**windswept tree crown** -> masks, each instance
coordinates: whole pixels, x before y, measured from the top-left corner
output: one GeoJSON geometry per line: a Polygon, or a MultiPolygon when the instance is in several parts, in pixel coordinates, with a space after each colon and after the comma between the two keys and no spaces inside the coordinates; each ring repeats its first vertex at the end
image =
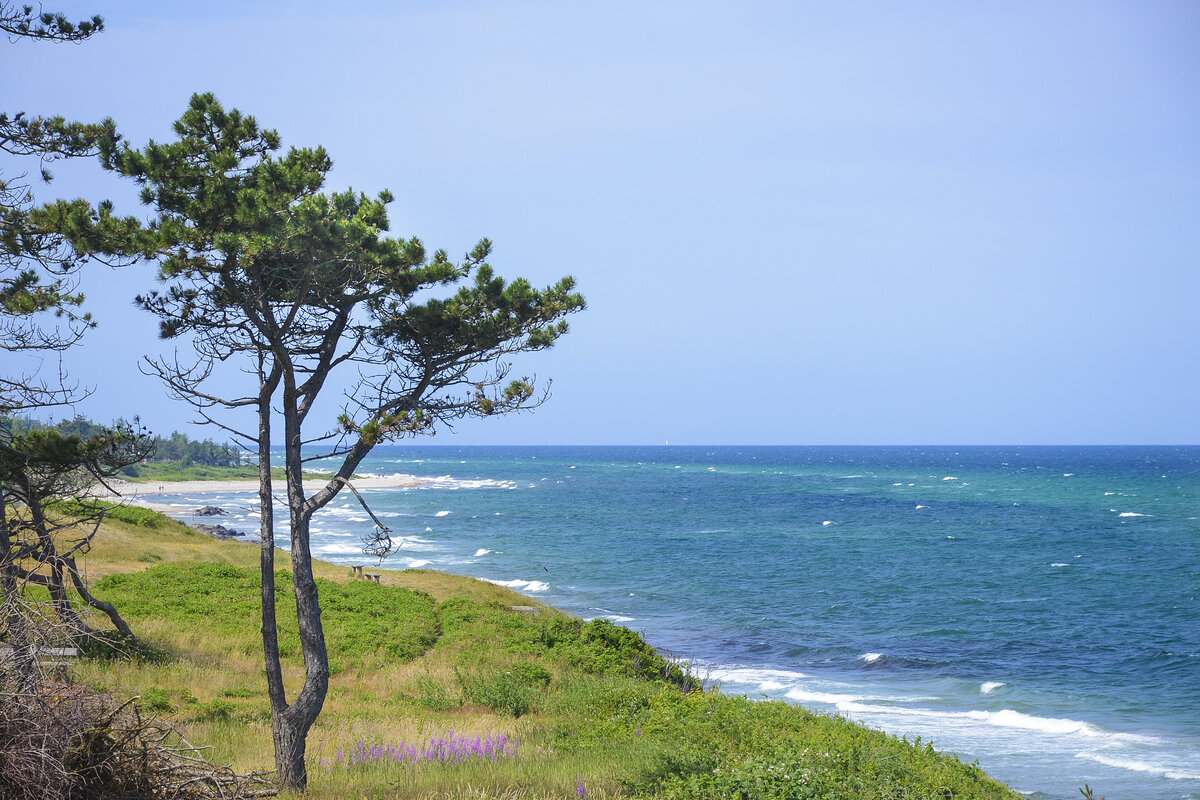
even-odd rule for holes
{"type": "MultiPolygon", "coordinates": [[[[504,382],[509,366],[503,359],[510,353],[547,348],[568,330],[564,316],[585,306],[570,276],[541,290],[522,279],[504,282],[487,263],[492,244],[484,238],[457,263],[441,250],[429,254],[420,239],[387,237],[389,191],[374,197],[355,191],[320,193],[332,161],[322,147],[281,149],[280,136],[235,109],[227,110],[210,94],[197,94],[173,128],[179,139],[138,149],[112,138],[101,142],[102,165],[139,183],[142,201],[157,213],[149,224],[113,215],[111,207],[61,202],[44,210],[83,252],[157,258],[162,288],[137,297],[137,304],[158,316],[164,339],[190,334],[204,363],[171,385],[185,395],[211,364],[241,352],[264,358],[264,365],[286,362],[309,376],[298,388],[304,412],[330,369],[345,361],[357,362],[365,374],[338,426],[370,443],[429,428],[437,421],[515,410],[536,401],[534,385],[526,379],[504,382]],[[458,287],[447,296],[431,297],[437,287],[458,287]]],[[[178,367],[154,361],[153,370],[161,375],[178,367]]]]}

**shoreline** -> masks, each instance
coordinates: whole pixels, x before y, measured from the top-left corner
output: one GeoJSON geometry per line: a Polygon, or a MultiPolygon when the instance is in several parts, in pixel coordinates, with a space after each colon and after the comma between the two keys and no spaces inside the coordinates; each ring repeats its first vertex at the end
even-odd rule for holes
{"type": "MultiPolygon", "coordinates": [[[[179,513],[179,507],[155,502],[146,498],[178,494],[213,494],[247,492],[257,494],[260,483],[256,480],[216,480],[160,481],[137,483],[125,481],[110,481],[113,491],[100,487],[91,495],[98,499],[112,501],[127,501],[131,504],[166,513],[179,513]]],[[[414,488],[430,483],[430,479],[404,475],[362,477],[352,481],[353,487],[358,490],[400,489],[414,488]]],[[[323,488],[328,480],[308,479],[303,482],[304,493],[310,495],[323,488]]],[[[284,486],[283,481],[278,481],[280,487],[284,486]]]]}

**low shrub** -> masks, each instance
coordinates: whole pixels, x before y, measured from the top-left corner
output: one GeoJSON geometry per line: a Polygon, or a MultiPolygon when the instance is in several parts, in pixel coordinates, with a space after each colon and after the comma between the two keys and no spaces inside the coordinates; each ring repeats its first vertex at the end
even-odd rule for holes
{"type": "Polygon", "coordinates": [[[466,700],[514,717],[519,717],[530,712],[536,705],[539,699],[539,692],[523,678],[512,671],[501,671],[490,674],[459,674],[459,680],[466,700]]]}
{"type": "Polygon", "coordinates": [[[423,676],[417,679],[417,692],[414,701],[421,707],[435,711],[444,711],[461,705],[461,697],[450,691],[440,683],[427,676],[423,676]]]}
{"type": "Polygon", "coordinates": [[[170,702],[170,695],[166,690],[160,689],[147,689],[141,693],[141,704],[143,708],[152,711],[168,713],[175,710],[175,706],[170,702]]]}
{"type": "Polygon", "coordinates": [[[166,529],[183,525],[160,512],[143,507],[96,500],[62,500],[51,503],[51,508],[66,515],[74,517],[89,517],[96,514],[98,510],[103,510],[105,520],[114,520],[141,527],[156,529],[166,529]]]}

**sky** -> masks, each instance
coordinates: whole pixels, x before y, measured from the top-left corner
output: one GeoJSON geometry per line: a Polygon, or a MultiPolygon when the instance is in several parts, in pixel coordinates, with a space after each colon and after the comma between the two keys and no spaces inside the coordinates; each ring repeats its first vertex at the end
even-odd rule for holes
{"type": "MultiPolygon", "coordinates": [[[[192,92],[208,91],[280,132],[285,146],[325,146],[335,162],[326,189],[392,190],[392,232],[459,255],[488,236],[497,274],[545,285],[571,273],[589,303],[554,349],[518,360],[515,372],[553,380],[551,400],[532,413],[462,423],[420,444],[1200,444],[1200,4],[1185,2],[836,3],[560,2],[163,3],[98,0],[46,4],[73,17],[104,16],[105,32],[82,44],[0,43],[0,108],[89,120],[111,116],[131,144],[168,139],[192,92]]],[[[63,362],[72,377],[95,392],[72,410],[102,421],[138,414],[155,432],[217,433],[188,425],[194,414],[137,369],[140,356],[171,352],[132,297],[154,285],[154,266],[146,263],[116,271],[90,264],[81,281],[99,326],[63,362]]],[[[131,185],[87,162],[61,165],[38,197],[111,198],[121,213],[146,215],[131,185]]]]}

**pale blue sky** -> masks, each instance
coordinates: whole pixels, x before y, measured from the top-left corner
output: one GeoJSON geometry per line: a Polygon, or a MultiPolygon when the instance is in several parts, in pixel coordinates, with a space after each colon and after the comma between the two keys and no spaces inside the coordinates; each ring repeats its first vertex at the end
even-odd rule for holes
{"type": "MultiPolygon", "coordinates": [[[[526,370],[555,379],[552,401],[532,415],[467,424],[433,443],[862,444],[943,443],[1200,443],[1200,213],[1200,5],[1190,2],[924,3],[634,3],[490,2],[356,3],[332,12],[328,3],[96,2],[47,3],[76,16],[102,13],[108,30],[81,46],[3,45],[3,107],[86,119],[111,115],[132,143],[165,137],[194,91],[209,91],[281,132],[285,145],[325,145],[335,162],[329,189],[393,190],[393,231],[460,254],[482,235],[494,240],[497,272],[543,283],[574,273],[590,304],[555,351],[529,357],[526,370]]],[[[84,284],[101,327],[66,362],[72,374],[98,391],[79,410],[101,420],[137,412],[158,432],[182,425],[191,414],[135,368],[139,354],[163,351],[152,320],[129,302],[152,278],[148,265],[115,272],[90,268],[84,284]]],[[[124,212],[137,212],[131,188],[90,165],[61,167],[51,193],[115,199],[124,212]]]]}

